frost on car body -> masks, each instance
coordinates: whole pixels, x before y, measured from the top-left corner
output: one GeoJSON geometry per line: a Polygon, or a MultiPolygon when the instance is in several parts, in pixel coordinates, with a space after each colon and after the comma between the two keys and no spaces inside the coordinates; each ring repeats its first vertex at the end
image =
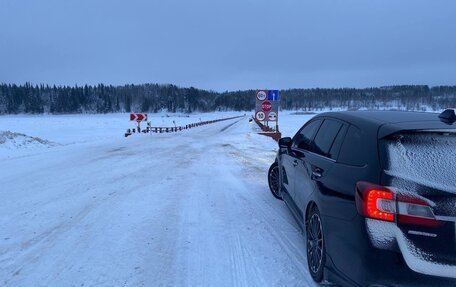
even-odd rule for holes
{"type": "Polygon", "coordinates": [[[394,134],[380,143],[383,148],[380,155],[384,161],[384,175],[389,183],[388,189],[395,193],[397,218],[395,223],[383,222],[375,222],[375,220],[366,220],[372,243],[378,248],[392,250],[396,249],[400,250],[408,266],[413,270],[420,273],[451,278],[456,278],[456,160],[456,133],[443,130],[434,130],[394,134]],[[401,205],[401,198],[405,198],[406,204],[401,205]],[[401,220],[401,214],[405,214],[405,220],[401,220]],[[413,217],[408,217],[409,213],[414,213],[413,217]]]}

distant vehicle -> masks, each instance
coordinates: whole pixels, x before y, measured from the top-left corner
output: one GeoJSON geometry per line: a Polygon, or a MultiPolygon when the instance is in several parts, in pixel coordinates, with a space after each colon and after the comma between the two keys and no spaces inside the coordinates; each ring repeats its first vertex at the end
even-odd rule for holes
{"type": "Polygon", "coordinates": [[[270,189],[275,197],[283,199],[306,234],[307,259],[309,271],[315,281],[320,283],[323,279],[345,286],[456,286],[456,115],[454,110],[446,110],[440,115],[431,113],[374,111],[332,112],[317,115],[304,125],[293,138],[280,138],[276,161],[270,166],[268,178],[270,189]]]}

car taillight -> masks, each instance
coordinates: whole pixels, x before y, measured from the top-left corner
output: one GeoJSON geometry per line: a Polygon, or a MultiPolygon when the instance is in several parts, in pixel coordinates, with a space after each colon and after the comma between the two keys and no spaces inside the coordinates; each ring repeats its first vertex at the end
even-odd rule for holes
{"type": "Polygon", "coordinates": [[[440,226],[442,224],[436,218],[430,206],[424,201],[420,199],[413,198],[401,196],[397,197],[398,214],[397,221],[404,224],[418,225],[432,227],[440,226]]]}
{"type": "Polygon", "coordinates": [[[359,213],[365,217],[392,222],[396,221],[402,224],[418,225],[431,227],[435,227],[442,224],[436,218],[430,206],[423,200],[403,195],[395,196],[395,194],[385,187],[365,182],[358,182],[356,185],[356,204],[359,213]]]}
{"type": "Polygon", "coordinates": [[[356,200],[357,208],[360,214],[366,217],[387,221],[395,221],[395,207],[394,194],[390,191],[383,187],[365,182],[358,182],[356,186],[356,200]]]}

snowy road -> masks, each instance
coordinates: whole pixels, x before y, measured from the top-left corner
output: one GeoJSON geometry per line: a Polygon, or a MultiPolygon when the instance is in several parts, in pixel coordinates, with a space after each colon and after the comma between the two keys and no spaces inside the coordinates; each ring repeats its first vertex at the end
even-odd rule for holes
{"type": "Polygon", "coordinates": [[[274,199],[268,190],[266,176],[268,167],[274,158],[276,145],[271,139],[253,134],[246,117],[206,126],[176,134],[144,135],[54,147],[45,151],[5,159],[0,162],[0,281],[0,285],[9,286],[315,286],[307,271],[304,241],[293,218],[283,203],[274,199]]]}

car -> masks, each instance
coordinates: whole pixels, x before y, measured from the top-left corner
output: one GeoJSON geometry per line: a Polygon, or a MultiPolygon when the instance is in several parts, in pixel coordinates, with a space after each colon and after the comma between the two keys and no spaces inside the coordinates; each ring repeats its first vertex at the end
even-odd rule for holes
{"type": "Polygon", "coordinates": [[[269,169],[268,180],[272,194],[285,202],[305,235],[308,270],[315,282],[327,281],[343,286],[456,286],[456,115],[454,110],[448,109],[440,114],[436,113],[397,111],[359,111],[329,112],[318,114],[302,126],[293,138],[287,137],[279,139],[279,149],[275,161],[269,169]]]}

